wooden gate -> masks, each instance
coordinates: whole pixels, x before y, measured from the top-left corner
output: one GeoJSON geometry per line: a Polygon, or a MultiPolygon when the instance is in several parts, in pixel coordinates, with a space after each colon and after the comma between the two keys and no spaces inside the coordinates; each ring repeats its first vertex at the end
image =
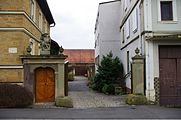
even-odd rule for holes
{"type": "Polygon", "coordinates": [[[54,70],[50,68],[39,68],[35,70],[35,76],[36,80],[35,89],[35,101],[38,102],[54,102],[55,98],[55,77],[54,70]]]}
{"type": "Polygon", "coordinates": [[[160,105],[173,106],[181,106],[181,46],[160,46],[159,48],[159,52],[160,58],[159,62],[160,68],[159,66],[160,74],[160,105]]]}

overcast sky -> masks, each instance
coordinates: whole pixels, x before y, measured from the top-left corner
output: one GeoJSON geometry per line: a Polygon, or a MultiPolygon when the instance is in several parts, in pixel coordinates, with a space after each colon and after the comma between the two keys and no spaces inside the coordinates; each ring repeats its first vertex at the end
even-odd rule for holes
{"type": "Polygon", "coordinates": [[[99,3],[101,2],[110,1],[108,0],[47,0],[48,3],[54,19],[56,24],[56,26],[52,28],[51,29],[51,38],[59,43],[60,47],[62,45],[64,49],[93,49],[94,47],[94,30],[97,13],[99,3]]]}

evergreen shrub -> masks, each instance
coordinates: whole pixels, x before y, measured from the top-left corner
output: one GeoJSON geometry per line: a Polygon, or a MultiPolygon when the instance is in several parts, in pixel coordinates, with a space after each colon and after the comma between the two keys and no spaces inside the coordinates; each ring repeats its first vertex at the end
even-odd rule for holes
{"type": "Polygon", "coordinates": [[[113,89],[114,88],[113,84],[120,84],[120,86],[125,86],[125,84],[124,80],[119,79],[122,78],[123,74],[123,67],[118,57],[115,57],[114,59],[112,52],[111,52],[105,56],[103,56],[103,60],[102,58],[100,65],[98,65],[97,73],[96,74],[94,78],[93,80],[92,78],[91,84],[91,88],[94,90],[108,94],[113,94],[115,93],[113,89]]]}
{"type": "Polygon", "coordinates": [[[109,85],[105,84],[104,85],[102,89],[102,92],[106,94],[115,94],[115,89],[114,85],[110,84],[109,85]]]}
{"type": "Polygon", "coordinates": [[[14,84],[0,84],[0,107],[3,108],[22,108],[27,107],[33,104],[33,94],[28,90],[22,86],[14,84]]]}

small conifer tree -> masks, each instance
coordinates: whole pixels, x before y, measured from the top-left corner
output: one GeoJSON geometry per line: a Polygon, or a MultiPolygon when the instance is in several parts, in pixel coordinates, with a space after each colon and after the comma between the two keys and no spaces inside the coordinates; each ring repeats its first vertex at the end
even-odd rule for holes
{"type": "MultiPolygon", "coordinates": [[[[103,60],[102,58],[100,65],[99,64],[97,72],[92,82],[92,87],[91,85],[92,89],[93,89],[100,92],[105,92],[103,93],[108,92],[108,94],[115,94],[112,92],[109,93],[109,89],[108,91],[106,91],[106,88],[110,88],[111,91],[112,91],[112,88],[109,86],[113,86],[113,84],[116,84],[118,80],[120,80],[121,77],[122,79],[123,72],[123,68],[121,63],[118,57],[113,58],[113,56],[112,52],[108,52],[110,53],[105,56],[103,56],[103,60]]],[[[119,81],[119,83],[124,84],[124,82],[119,81]]]]}

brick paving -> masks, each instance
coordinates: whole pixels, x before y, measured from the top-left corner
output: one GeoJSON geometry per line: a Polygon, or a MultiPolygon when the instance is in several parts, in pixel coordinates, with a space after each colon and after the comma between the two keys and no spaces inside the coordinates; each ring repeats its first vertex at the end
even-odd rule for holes
{"type": "Polygon", "coordinates": [[[124,97],[122,96],[116,95],[118,96],[112,95],[107,95],[93,91],[87,87],[87,79],[83,77],[75,77],[75,81],[69,82],[69,95],[73,100],[74,108],[89,108],[106,107],[117,107],[126,106],[126,104],[124,102],[124,97]]]}

